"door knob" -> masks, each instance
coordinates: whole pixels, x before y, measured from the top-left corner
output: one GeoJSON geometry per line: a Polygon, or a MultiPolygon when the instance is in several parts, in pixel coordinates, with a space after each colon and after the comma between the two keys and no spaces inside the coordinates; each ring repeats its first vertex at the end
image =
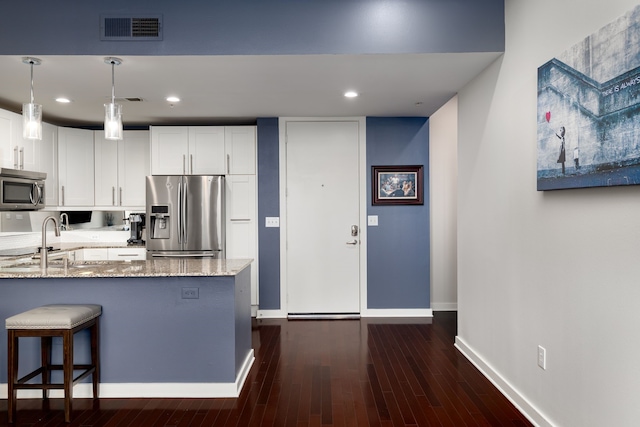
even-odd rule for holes
{"type": "Polygon", "coordinates": [[[354,239],[355,240],[352,240],[345,243],[348,245],[357,245],[358,243],[358,241],[354,239]]]}

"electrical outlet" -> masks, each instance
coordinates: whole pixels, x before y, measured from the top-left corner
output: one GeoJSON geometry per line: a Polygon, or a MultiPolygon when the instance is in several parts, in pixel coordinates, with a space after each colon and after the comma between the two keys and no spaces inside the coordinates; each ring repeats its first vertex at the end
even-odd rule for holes
{"type": "Polygon", "coordinates": [[[279,217],[266,217],[265,220],[265,227],[272,227],[276,228],[279,227],[279,217]]]}
{"type": "Polygon", "coordinates": [[[538,366],[541,368],[546,370],[546,350],[543,346],[538,346],[538,366]]]}
{"type": "Polygon", "coordinates": [[[182,288],[182,299],[199,299],[199,288],[195,287],[186,287],[182,288]]]}

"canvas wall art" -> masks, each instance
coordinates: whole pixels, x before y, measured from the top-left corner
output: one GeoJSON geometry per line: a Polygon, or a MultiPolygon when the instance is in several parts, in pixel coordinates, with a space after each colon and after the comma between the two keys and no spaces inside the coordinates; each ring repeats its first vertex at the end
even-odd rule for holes
{"type": "Polygon", "coordinates": [[[607,186],[634,185],[640,184],[640,5],[549,61],[538,69],[537,144],[537,190],[549,190],[607,186]]]}

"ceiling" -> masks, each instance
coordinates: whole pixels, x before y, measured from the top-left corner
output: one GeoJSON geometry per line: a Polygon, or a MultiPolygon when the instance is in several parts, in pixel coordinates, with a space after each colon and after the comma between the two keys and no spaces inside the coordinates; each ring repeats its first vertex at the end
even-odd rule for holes
{"type": "MultiPolygon", "coordinates": [[[[427,118],[498,57],[501,53],[462,53],[456,54],[338,55],[175,56],[121,56],[122,64],[115,67],[116,98],[123,106],[124,127],[168,124],[252,124],[257,117],[423,116],[427,118]],[[355,98],[344,98],[343,92],[354,89],[360,95],[355,98]],[[171,94],[182,100],[172,105],[164,99],[171,94]],[[142,101],[131,101],[125,98],[140,98],[142,101]]],[[[104,56],[45,56],[29,55],[41,59],[42,64],[34,67],[34,84],[35,102],[43,105],[44,121],[59,125],[83,127],[101,127],[104,119],[104,104],[111,101],[111,65],[104,63],[104,56]],[[72,99],[70,104],[58,104],[54,99],[61,96],[72,99]]],[[[22,56],[0,56],[0,107],[20,113],[22,103],[29,101],[30,83],[30,67],[22,62],[22,56]]]]}

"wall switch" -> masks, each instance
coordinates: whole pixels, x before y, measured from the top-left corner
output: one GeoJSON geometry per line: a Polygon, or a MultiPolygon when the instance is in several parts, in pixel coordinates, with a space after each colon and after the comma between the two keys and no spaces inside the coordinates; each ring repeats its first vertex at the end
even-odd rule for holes
{"type": "Polygon", "coordinates": [[[182,288],[182,299],[199,299],[199,288],[195,287],[186,287],[182,288]]]}
{"type": "Polygon", "coordinates": [[[279,217],[265,217],[265,227],[274,227],[278,228],[279,226],[279,217]]]}
{"type": "Polygon", "coordinates": [[[369,215],[367,219],[368,219],[368,226],[378,226],[378,216],[376,215],[369,215]]]}
{"type": "Polygon", "coordinates": [[[538,366],[541,368],[546,370],[546,350],[543,346],[538,346],[538,366]]]}

